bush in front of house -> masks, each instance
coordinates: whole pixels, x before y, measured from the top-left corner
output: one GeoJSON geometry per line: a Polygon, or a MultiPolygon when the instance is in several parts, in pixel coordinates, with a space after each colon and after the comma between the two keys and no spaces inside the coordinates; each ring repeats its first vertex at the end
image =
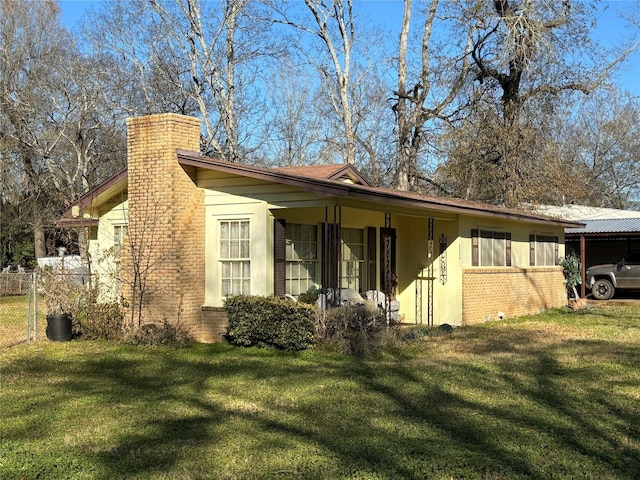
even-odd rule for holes
{"type": "Polygon", "coordinates": [[[389,329],[384,310],[371,303],[338,306],[318,314],[318,334],[324,346],[342,353],[349,354],[359,357],[364,357],[378,353],[383,349],[389,338],[389,329]]]}
{"type": "Polygon", "coordinates": [[[86,340],[104,339],[105,340],[116,340],[122,337],[123,331],[124,319],[122,307],[118,302],[96,303],[90,300],[80,305],[72,312],[74,321],[74,335],[86,340]]]}
{"type": "Polygon", "coordinates": [[[306,349],[313,345],[316,333],[316,326],[314,320],[315,309],[309,305],[273,297],[247,296],[240,295],[227,298],[224,303],[228,318],[228,332],[230,343],[240,346],[269,346],[284,350],[296,351],[306,349]]]}
{"type": "Polygon", "coordinates": [[[144,324],[132,330],[125,335],[124,342],[129,345],[138,346],[165,346],[177,348],[187,346],[193,343],[193,338],[187,331],[176,324],[171,323],[165,318],[161,324],[151,323],[144,324]]]}

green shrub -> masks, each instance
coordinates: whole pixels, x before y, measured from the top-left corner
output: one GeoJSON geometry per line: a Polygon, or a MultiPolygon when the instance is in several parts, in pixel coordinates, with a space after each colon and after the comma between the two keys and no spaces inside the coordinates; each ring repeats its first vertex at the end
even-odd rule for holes
{"type": "Polygon", "coordinates": [[[581,263],[579,258],[574,253],[559,259],[559,265],[563,267],[563,273],[565,280],[564,282],[566,286],[569,299],[570,298],[577,299],[579,296],[576,287],[582,283],[581,274],[581,263]]]}
{"type": "Polygon", "coordinates": [[[315,309],[308,305],[288,300],[283,300],[273,297],[245,296],[234,296],[226,299],[224,304],[228,317],[228,333],[232,344],[240,346],[270,346],[285,350],[301,350],[313,346],[316,329],[313,319],[315,309]]]}
{"type": "Polygon", "coordinates": [[[156,346],[183,347],[189,345],[194,341],[190,334],[179,326],[171,323],[164,319],[161,325],[150,323],[141,325],[127,334],[124,340],[126,344],[137,346],[156,346]]]}
{"type": "Polygon", "coordinates": [[[321,290],[314,286],[311,286],[306,292],[299,295],[298,300],[300,302],[312,305],[315,305],[321,293],[321,290]]]}
{"type": "Polygon", "coordinates": [[[79,306],[73,313],[74,325],[74,335],[89,340],[98,339],[115,340],[120,338],[123,333],[124,318],[121,307],[117,302],[105,303],[96,303],[88,302],[79,306]]]}
{"type": "Polygon", "coordinates": [[[319,324],[318,333],[325,347],[336,349],[342,353],[350,354],[359,357],[363,357],[380,352],[387,342],[389,330],[384,311],[371,303],[366,304],[346,305],[333,308],[319,314],[319,324]]]}

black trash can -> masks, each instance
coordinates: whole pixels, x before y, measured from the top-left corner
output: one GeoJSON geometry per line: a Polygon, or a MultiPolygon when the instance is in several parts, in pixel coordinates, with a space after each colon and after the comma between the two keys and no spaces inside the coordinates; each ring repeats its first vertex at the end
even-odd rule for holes
{"type": "Polygon", "coordinates": [[[54,314],[50,315],[47,315],[47,323],[46,332],[47,338],[53,341],[69,341],[72,337],[72,320],[70,314],[54,314]]]}

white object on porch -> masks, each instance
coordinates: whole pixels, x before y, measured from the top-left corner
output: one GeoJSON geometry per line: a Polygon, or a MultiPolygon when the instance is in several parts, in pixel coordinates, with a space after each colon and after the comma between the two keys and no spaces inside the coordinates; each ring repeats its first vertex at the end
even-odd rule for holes
{"type": "MultiPolygon", "coordinates": [[[[386,303],[386,296],[383,292],[376,290],[367,290],[366,295],[367,299],[377,304],[378,307],[386,311],[387,304],[386,303]]],[[[397,320],[399,317],[400,302],[397,300],[391,300],[389,304],[390,310],[387,314],[387,320],[392,319],[397,320]]]]}
{"type": "MultiPolygon", "coordinates": [[[[358,292],[350,288],[341,288],[338,295],[339,305],[357,304],[364,304],[365,300],[358,292]]],[[[328,305],[332,304],[333,295],[333,291],[329,290],[327,294],[320,294],[316,303],[322,310],[326,310],[328,305]]]]}

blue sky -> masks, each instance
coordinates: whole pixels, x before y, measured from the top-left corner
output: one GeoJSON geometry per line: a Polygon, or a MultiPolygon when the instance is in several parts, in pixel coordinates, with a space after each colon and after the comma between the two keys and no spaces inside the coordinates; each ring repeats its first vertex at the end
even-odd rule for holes
{"type": "MultiPolygon", "coordinates": [[[[635,11],[636,18],[640,19],[640,0],[604,0],[601,4],[597,27],[594,33],[594,37],[606,46],[611,45],[632,34],[631,30],[625,27],[625,23],[619,16],[635,11]]],[[[356,0],[360,7],[367,5],[367,15],[384,23],[391,28],[396,25],[398,29],[402,16],[403,0],[356,0]]],[[[615,80],[620,86],[636,96],[640,96],[640,46],[615,76],[615,80]]],[[[100,3],[101,0],[60,0],[59,2],[62,12],[62,22],[71,30],[88,7],[100,3]]],[[[636,32],[636,40],[640,40],[640,32],[636,32]]]]}

